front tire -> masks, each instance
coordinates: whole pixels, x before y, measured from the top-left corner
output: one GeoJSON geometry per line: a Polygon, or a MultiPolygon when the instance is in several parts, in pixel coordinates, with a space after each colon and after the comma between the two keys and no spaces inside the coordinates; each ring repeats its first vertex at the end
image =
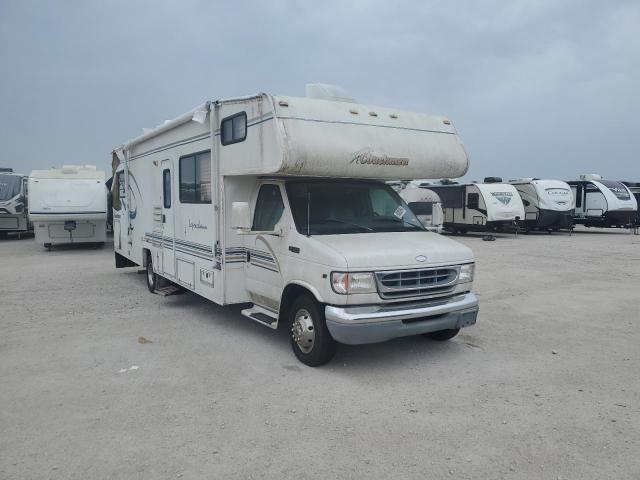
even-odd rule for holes
{"type": "Polygon", "coordinates": [[[153,265],[152,258],[151,254],[148,254],[147,257],[146,274],[147,286],[150,292],[154,293],[158,286],[158,280],[159,282],[158,276],[153,270],[153,265]]]}
{"type": "Polygon", "coordinates": [[[323,310],[315,299],[308,295],[302,295],[295,300],[290,309],[289,322],[291,326],[290,335],[291,345],[295,355],[301,362],[308,366],[315,367],[328,363],[333,357],[335,353],[336,343],[328,331],[323,310]]]}
{"type": "Polygon", "coordinates": [[[447,330],[442,330],[425,334],[426,337],[436,341],[446,341],[451,339],[455,337],[459,333],[460,329],[445,329],[447,330]]]}

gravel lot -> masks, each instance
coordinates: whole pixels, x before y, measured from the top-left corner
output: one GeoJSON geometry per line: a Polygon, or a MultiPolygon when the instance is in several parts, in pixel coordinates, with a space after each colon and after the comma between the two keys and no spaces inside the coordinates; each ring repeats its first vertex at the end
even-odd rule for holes
{"type": "Polygon", "coordinates": [[[445,344],[414,337],[375,345],[340,348],[332,364],[314,370],[296,361],[284,332],[273,332],[240,316],[238,307],[219,307],[190,293],[167,297],[147,293],[144,276],[132,269],[115,270],[111,249],[68,248],[47,252],[32,239],[0,241],[0,479],[198,479],[305,478],[616,479],[640,479],[640,235],[592,230],[573,234],[501,236],[494,242],[484,242],[477,236],[457,237],[475,251],[477,259],[476,290],[482,302],[478,323],[445,344]]]}

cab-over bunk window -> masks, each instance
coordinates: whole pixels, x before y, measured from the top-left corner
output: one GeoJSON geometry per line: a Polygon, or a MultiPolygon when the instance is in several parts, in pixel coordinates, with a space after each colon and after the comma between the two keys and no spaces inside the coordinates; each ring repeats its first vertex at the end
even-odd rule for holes
{"type": "Polygon", "coordinates": [[[181,203],[211,203],[211,159],[210,152],[208,151],[181,157],[179,161],[179,197],[181,203]]]}
{"type": "Polygon", "coordinates": [[[246,112],[243,111],[225,118],[221,121],[221,141],[222,145],[228,145],[244,141],[247,135],[247,117],[246,112]]]}

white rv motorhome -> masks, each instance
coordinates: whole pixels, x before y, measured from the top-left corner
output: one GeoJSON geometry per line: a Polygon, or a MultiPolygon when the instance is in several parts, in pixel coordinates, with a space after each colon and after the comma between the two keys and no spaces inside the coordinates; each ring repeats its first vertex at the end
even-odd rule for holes
{"type": "Polygon", "coordinates": [[[638,207],[637,201],[627,186],[621,182],[602,179],[601,175],[593,174],[580,175],[579,180],[566,182],[571,186],[575,201],[575,212],[574,223],[584,225],[588,227],[627,227],[631,225],[637,213],[638,207]]]}
{"type": "Polygon", "coordinates": [[[85,243],[102,244],[106,241],[107,191],[105,187],[105,172],[97,170],[93,165],[66,165],[59,169],[33,170],[29,178],[30,206],[29,216],[34,225],[36,241],[49,249],[54,245],[69,243],[85,243]]]}
{"type": "Polygon", "coordinates": [[[28,218],[28,197],[27,176],[15,173],[14,174],[12,169],[4,168],[0,170],[0,238],[6,238],[9,233],[14,232],[19,236],[32,228],[28,218]]]}
{"type": "Polygon", "coordinates": [[[463,234],[469,231],[490,232],[515,228],[524,217],[524,206],[520,197],[514,186],[504,183],[499,179],[487,178],[484,183],[459,184],[446,182],[442,184],[430,184],[427,188],[437,193],[441,200],[444,212],[444,220],[443,225],[446,230],[463,234]]]}
{"type": "Polygon", "coordinates": [[[434,191],[424,188],[419,187],[410,183],[407,187],[400,191],[400,195],[427,230],[441,233],[443,228],[443,223],[444,215],[440,198],[434,191]]]}
{"type": "Polygon", "coordinates": [[[560,229],[572,229],[575,204],[571,188],[566,182],[555,180],[547,180],[532,178],[517,179],[508,182],[515,187],[521,197],[525,210],[525,215],[520,224],[526,230],[537,230],[556,231],[560,229]]]}
{"type": "Polygon", "coordinates": [[[355,344],[378,342],[405,335],[426,334],[445,341],[476,321],[478,301],[472,290],[475,257],[465,245],[426,231],[399,196],[381,180],[462,175],[468,168],[467,154],[448,118],[340,101],[259,94],[251,96],[205,103],[192,111],[118,147],[113,153],[121,160],[114,181],[114,237],[116,267],[145,265],[149,291],[167,279],[220,305],[250,303],[242,314],[274,330],[281,323],[289,328],[293,352],[304,364],[316,366],[331,360],[336,342],[355,344]]]}

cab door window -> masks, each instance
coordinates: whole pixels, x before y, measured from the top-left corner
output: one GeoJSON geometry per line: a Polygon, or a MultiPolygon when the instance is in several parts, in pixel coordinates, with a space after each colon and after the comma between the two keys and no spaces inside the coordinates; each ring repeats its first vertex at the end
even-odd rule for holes
{"type": "Polygon", "coordinates": [[[276,225],[282,216],[284,209],[284,205],[279,186],[272,184],[266,184],[261,186],[258,195],[255,210],[252,228],[253,231],[273,231],[276,225]]]}

